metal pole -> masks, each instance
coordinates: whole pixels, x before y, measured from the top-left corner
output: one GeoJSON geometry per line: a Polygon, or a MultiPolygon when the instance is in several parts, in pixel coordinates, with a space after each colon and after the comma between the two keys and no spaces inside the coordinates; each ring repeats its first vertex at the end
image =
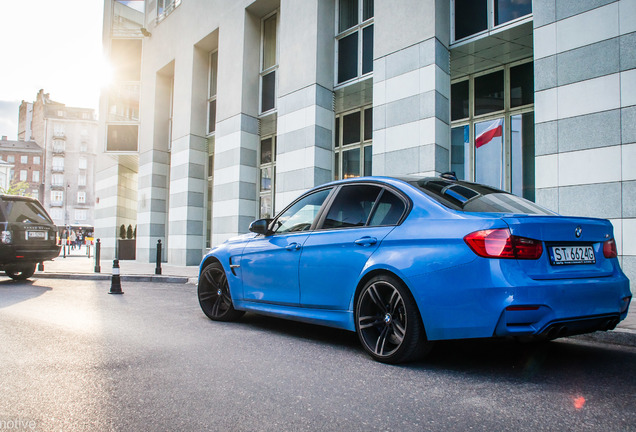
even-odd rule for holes
{"type": "Polygon", "coordinates": [[[96,242],[95,257],[95,265],[94,272],[96,273],[100,273],[101,267],[100,269],[100,264],[101,244],[99,237],[96,242]]]}
{"type": "Polygon", "coordinates": [[[161,275],[162,273],[161,265],[162,251],[162,246],[160,238],[157,243],[156,262],[155,274],[157,275],[161,275]]]}

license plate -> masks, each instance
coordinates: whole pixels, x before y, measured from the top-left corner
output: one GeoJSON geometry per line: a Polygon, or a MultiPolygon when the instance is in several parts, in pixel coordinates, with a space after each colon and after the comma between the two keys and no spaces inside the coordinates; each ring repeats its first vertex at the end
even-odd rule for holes
{"type": "Polygon", "coordinates": [[[27,240],[30,239],[40,239],[47,240],[48,238],[48,232],[44,231],[28,231],[26,232],[27,236],[27,240]]]}
{"type": "Polygon", "coordinates": [[[551,257],[551,261],[553,265],[575,264],[595,264],[595,254],[592,246],[554,246],[550,247],[551,257]]]}

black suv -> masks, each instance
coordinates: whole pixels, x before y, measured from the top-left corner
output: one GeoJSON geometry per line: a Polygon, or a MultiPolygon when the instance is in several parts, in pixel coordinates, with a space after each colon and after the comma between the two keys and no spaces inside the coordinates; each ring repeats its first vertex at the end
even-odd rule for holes
{"type": "Polygon", "coordinates": [[[8,195],[0,195],[0,270],[4,270],[6,275],[16,280],[20,280],[28,278],[34,274],[37,263],[53,259],[59,255],[60,249],[56,240],[57,228],[46,211],[38,201],[28,197],[8,195]]]}

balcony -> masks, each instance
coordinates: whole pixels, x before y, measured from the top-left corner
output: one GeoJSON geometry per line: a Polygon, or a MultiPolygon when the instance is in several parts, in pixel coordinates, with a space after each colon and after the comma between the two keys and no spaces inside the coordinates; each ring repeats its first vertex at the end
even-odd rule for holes
{"type": "Polygon", "coordinates": [[[64,172],[64,166],[52,166],[52,172],[57,173],[64,172]]]}
{"type": "Polygon", "coordinates": [[[54,138],[59,139],[66,139],[65,132],[60,130],[57,130],[53,132],[53,134],[54,138]]]}
{"type": "Polygon", "coordinates": [[[64,154],[65,152],[65,147],[55,147],[54,145],[53,150],[53,154],[64,154]]]}

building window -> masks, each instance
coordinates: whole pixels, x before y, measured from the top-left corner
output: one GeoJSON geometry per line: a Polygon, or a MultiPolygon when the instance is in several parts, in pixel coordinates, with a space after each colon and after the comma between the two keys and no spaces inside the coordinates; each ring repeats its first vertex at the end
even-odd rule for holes
{"type": "Polygon", "coordinates": [[[27,170],[20,170],[20,173],[19,178],[21,182],[27,181],[27,170]]]}
{"type": "Polygon", "coordinates": [[[87,169],[87,159],[84,157],[80,157],[79,160],[79,169],[87,169]]]}
{"type": "Polygon", "coordinates": [[[86,174],[79,174],[78,177],[78,185],[81,186],[86,186],[86,183],[87,179],[86,174]]]}
{"type": "Polygon", "coordinates": [[[40,156],[34,156],[33,159],[33,164],[35,165],[39,165],[41,163],[40,160],[40,156]]]}
{"type": "Polygon", "coordinates": [[[32,182],[39,182],[40,180],[40,172],[38,171],[33,171],[32,174],[32,182]]]}
{"type": "Polygon", "coordinates": [[[64,169],[64,158],[62,157],[53,157],[52,160],[52,170],[55,171],[63,171],[64,169]]]}
{"type": "Polygon", "coordinates": [[[87,142],[83,141],[80,144],[80,151],[83,152],[87,152],[88,149],[87,142]]]}
{"type": "Polygon", "coordinates": [[[521,18],[526,17],[532,13],[532,0],[455,0],[452,2],[453,26],[453,40],[456,41],[476,35],[485,31],[521,18]]]}
{"type": "Polygon", "coordinates": [[[362,176],[367,176],[372,174],[372,108],[370,106],[363,108],[336,116],[335,135],[335,156],[334,175],[335,179],[343,179],[362,176]]]}
{"type": "Polygon", "coordinates": [[[458,178],[485,184],[508,191],[533,201],[535,197],[534,158],[534,121],[533,62],[527,62],[508,65],[501,69],[470,76],[451,84],[451,170],[455,172],[458,178]]]}
{"type": "Polygon", "coordinates": [[[51,191],[50,194],[51,204],[55,205],[59,205],[63,203],[64,197],[64,191],[51,191]]]}
{"type": "Polygon", "coordinates": [[[273,135],[260,140],[260,186],[259,190],[260,208],[260,218],[272,218],[274,215],[275,173],[276,155],[276,137],[273,135]]]}
{"type": "Polygon", "coordinates": [[[54,140],[53,143],[53,152],[56,153],[64,153],[65,151],[65,141],[61,140],[54,140]]]}
{"type": "Polygon", "coordinates": [[[207,128],[208,135],[215,133],[216,119],[216,109],[217,87],[218,56],[218,51],[210,53],[209,59],[208,82],[208,105],[207,128]]]}
{"type": "Polygon", "coordinates": [[[374,7],[373,0],[338,0],[337,5],[337,24],[336,47],[337,85],[367,74],[373,71],[373,28],[374,7]]]}
{"type": "Polygon", "coordinates": [[[54,186],[63,186],[64,184],[64,176],[61,174],[52,174],[51,181],[51,185],[54,186]]]}
{"type": "Polygon", "coordinates": [[[21,159],[21,163],[23,164],[27,164],[28,162],[28,157],[27,155],[23,155],[19,158],[21,159]]]}
{"type": "Polygon", "coordinates": [[[170,14],[175,8],[181,4],[181,0],[157,0],[157,21],[160,21],[170,14]]]}
{"type": "Polygon", "coordinates": [[[8,156],[7,157],[7,162],[11,163],[15,163],[15,157],[14,155],[10,155],[8,156]]]}
{"type": "Polygon", "coordinates": [[[78,204],[82,204],[86,203],[86,192],[82,191],[79,191],[77,194],[77,202],[78,204]]]}
{"type": "Polygon", "coordinates": [[[59,208],[51,208],[49,212],[51,218],[55,220],[56,221],[63,221],[64,217],[64,213],[63,209],[59,208]]]}
{"type": "Polygon", "coordinates": [[[278,13],[273,13],[262,20],[261,53],[261,60],[260,83],[261,90],[260,109],[261,114],[274,110],[276,106],[276,87],[278,63],[277,42],[278,13]]]}
{"type": "Polygon", "coordinates": [[[31,196],[35,199],[39,200],[39,190],[37,189],[33,189],[31,192],[31,196]]]}
{"type": "Polygon", "coordinates": [[[63,137],[65,134],[65,129],[63,124],[61,124],[57,123],[59,124],[54,124],[54,136],[63,137]]]}
{"type": "Polygon", "coordinates": [[[75,217],[75,221],[85,221],[87,218],[87,210],[83,209],[75,209],[75,213],[74,211],[75,217]]]}

